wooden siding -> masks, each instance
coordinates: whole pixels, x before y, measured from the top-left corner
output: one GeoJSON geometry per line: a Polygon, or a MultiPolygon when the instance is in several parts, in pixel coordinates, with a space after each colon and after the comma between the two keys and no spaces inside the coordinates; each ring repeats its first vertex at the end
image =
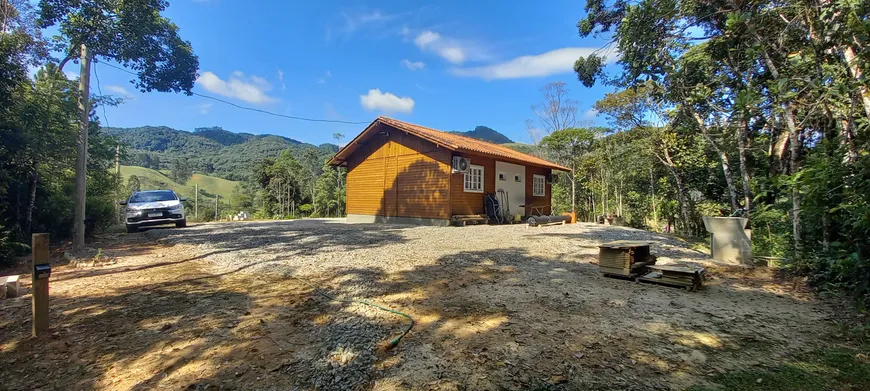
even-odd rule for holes
{"type": "Polygon", "coordinates": [[[469,158],[472,165],[478,165],[484,167],[483,185],[484,189],[484,193],[464,192],[464,174],[461,173],[451,174],[451,198],[452,210],[454,215],[485,214],[484,199],[485,194],[490,194],[495,192],[495,160],[491,158],[477,155],[464,155],[460,155],[469,158]]]}
{"type": "Polygon", "coordinates": [[[347,214],[375,215],[394,217],[407,217],[449,219],[451,215],[449,199],[450,189],[450,151],[418,138],[396,130],[391,130],[389,136],[376,136],[348,158],[347,191],[347,214]]]}
{"type": "Polygon", "coordinates": [[[547,207],[543,210],[546,215],[551,214],[551,185],[545,181],[545,196],[533,196],[533,174],[542,175],[546,178],[550,175],[552,171],[551,169],[538,167],[526,166],[526,184],[525,188],[526,204],[527,205],[525,214],[529,216],[532,212],[530,205],[538,206],[539,205],[546,205],[547,207]]]}
{"type": "MultiPolygon", "coordinates": [[[[484,167],[484,193],[464,192],[464,174],[451,174],[451,200],[453,215],[485,214],[484,198],[486,194],[495,193],[496,173],[495,165],[496,159],[479,155],[463,154],[461,155],[471,159],[471,165],[479,165],[484,167]]],[[[551,169],[531,166],[526,166],[525,191],[526,205],[548,205],[544,210],[546,215],[551,213],[551,186],[548,182],[545,186],[545,197],[533,197],[533,174],[548,176],[551,172],[551,169]]],[[[526,207],[524,214],[528,216],[531,212],[531,207],[526,207]]]]}

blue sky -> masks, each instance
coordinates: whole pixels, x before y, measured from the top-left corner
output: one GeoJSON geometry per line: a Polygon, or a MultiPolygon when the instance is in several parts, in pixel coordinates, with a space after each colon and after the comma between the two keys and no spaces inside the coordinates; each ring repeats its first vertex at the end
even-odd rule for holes
{"type": "MultiPolygon", "coordinates": [[[[441,1],[425,6],[409,1],[282,1],[174,0],[165,14],[179,26],[181,35],[191,42],[200,62],[200,76],[193,90],[240,104],[287,115],[369,122],[380,114],[444,130],[469,130],[478,125],[487,125],[520,142],[530,142],[524,121],[535,118],[530,106],[541,101],[540,87],[551,81],[567,81],[572,97],[580,102],[578,119],[601,123],[589,109],[608,90],[604,87],[584,88],[576,79],[571,68],[575,59],[601,47],[604,41],[578,37],[575,24],[584,14],[582,1],[441,1]]],[[[312,143],[332,142],[332,133],[344,133],[348,141],[365,126],[298,122],[245,111],[199,97],[165,93],[138,93],[129,82],[130,75],[97,63],[96,68],[103,93],[129,98],[122,106],[107,108],[103,125],[127,127],[147,125],[163,125],[190,131],[197,127],[219,126],[232,131],[277,134],[312,143]]],[[[98,87],[92,74],[93,92],[98,87]]]]}

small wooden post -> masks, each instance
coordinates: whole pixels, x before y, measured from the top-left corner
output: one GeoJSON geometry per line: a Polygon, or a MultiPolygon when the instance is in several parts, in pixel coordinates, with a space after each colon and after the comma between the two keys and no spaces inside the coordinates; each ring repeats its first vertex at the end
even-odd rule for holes
{"type": "Polygon", "coordinates": [[[32,291],[32,334],[35,338],[42,335],[49,330],[49,278],[38,279],[37,276],[35,265],[49,263],[49,234],[45,233],[32,234],[32,291]]]}

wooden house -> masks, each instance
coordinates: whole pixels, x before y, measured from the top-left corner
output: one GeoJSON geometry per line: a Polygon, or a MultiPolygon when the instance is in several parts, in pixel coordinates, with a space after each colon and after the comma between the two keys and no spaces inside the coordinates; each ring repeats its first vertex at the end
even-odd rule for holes
{"type": "Polygon", "coordinates": [[[566,167],[503,146],[482,141],[454,133],[445,132],[381,116],[376,119],[334,156],[328,164],[335,166],[343,166],[347,168],[346,198],[348,222],[386,222],[440,225],[448,225],[452,216],[462,215],[485,214],[484,196],[501,190],[506,197],[510,214],[550,214],[551,192],[550,176],[554,170],[569,171],[566,167]]]}

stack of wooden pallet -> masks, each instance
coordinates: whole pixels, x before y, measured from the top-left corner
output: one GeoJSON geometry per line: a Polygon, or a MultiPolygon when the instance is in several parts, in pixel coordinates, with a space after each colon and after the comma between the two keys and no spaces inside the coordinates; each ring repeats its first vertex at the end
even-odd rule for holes
{"type": "Polygon", "coordinates": [[[674,286],[683,287],[691,291],[697,290],[703,285],[705,271],[703,267],[682,264],[676,265],[656,265],[656,257],[650,253],[650,242],[620,240],[602,244],[599,253],[599,266],[601,273],[607,276],[633,279],[640,282],[648,282],[674,286]]]}
{"type": "Polygon", "coordinates": [[[637,241],[619,240],[602,244],[599,248],[599,266],[600,270],[604,275],[621,277],[634,278],[647,272],[647,267],[656,263],[656,257],[650,254],[650,242],[637,241]]]}

